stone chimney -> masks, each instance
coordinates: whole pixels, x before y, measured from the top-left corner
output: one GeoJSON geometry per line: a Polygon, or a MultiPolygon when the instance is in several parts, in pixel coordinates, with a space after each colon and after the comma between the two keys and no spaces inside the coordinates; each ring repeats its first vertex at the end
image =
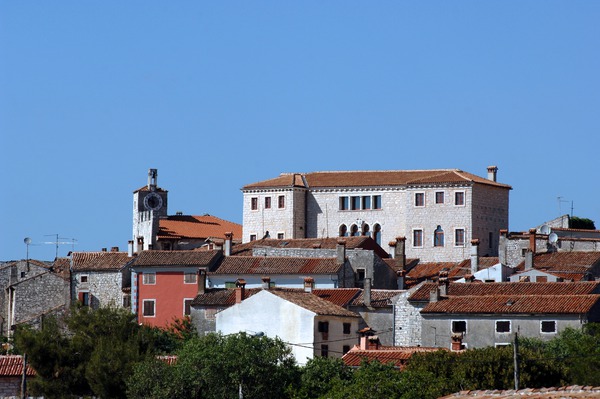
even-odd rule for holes
{"type": "Polygon", "coordinates": [[[407,273],[403,270],[396,271],[397,279],[398,290],[404,290],[405,288],[405,273],[407,273]]]}
{"type": "Polygon", "coordinates": [[[363,302],[365,306],[370,308],[371,306],[371,278],[366,278],[364,279],[363,298],[363,302]]]}
{"type": "Polygon", "coordinates": [[[525,270],[530,270],[534,268],[534,252],[533,252],[529,249],[528,249],[525,254],[525,270]]]}
{"type": "Polygon", "coordinates": [[[508,234],[508,230],[504,229],[502,229],[498,232],[500,233],[499,240],[499,262],[503,265],[507,265],[507,248],[508,234]]]}
{"type": "Polygon", "coordinates": [[[119,248],[118,246],[115,246],[111,247],[111,252],[119,252],[119,248]]]}
{"type": "Polygon", "coordinates": [[[101,248],[101,252],[107,252],[107,248],[103,247],[105,248],[101,248]]]}
{"type": "Polygon", "coordinates": [[[430,290],[430,302],[433,303],[439,301],[440,297],[440,292],[438,288],[437,287],[435,288],[430,290]]]}
{"type": "Polygon", "coordinates": [[[478,239],[472,239],[471,242],[471,251],[470,255],[471,265],[471,274],[474,275],[479,269],[479,257],[478,253],[479,241],[478,239]]]}
{"type": "Polygon", "coordinates": [[[487,171],[487,179],[492,181],[495,182],[497,181],[497,174],[498,168],[495,166],[488,166],[487,171]]]}
{"type": "Polygon", "coordinates": [[[134,249],[134,242],[133,240],[129,240],[128,243],[128,257],[132,257],[134,252],[133,247],[134,249]]]}
{"type": "Polygon", "coordinates": [[[310,277],[305,277],[304,280],[304,291],[311,294],[314,288],[314,278],[310,277]]]}
{"type": "Polygon", "coordinates": [[[264,276],[261,278],[262,282],[262,288],[268,290],[270,289],[270,286],[271,278],[267,276],[264,276]]]}
{"type": "Polygon", "coordinates": [[[533,228],[529,230],[529,250],[533,253],[535,254],[536,252],[536,241],[537,237],[536,234],[537,232],[535,228],[533,228]]]}
{"type": "Polygon", "coordinates": [[[203,294],[206,292],[206,270],[202,269],[198,269],[197,276],[197,282],[198,288],[197,293],[198,295],[203,294]]]}
{"type": "Polygon", "coordinates": [[[396,257],[396,246],[397,242],[395,241],[390,241],[388,245],[389,245],[389,254],[391,259],[395,259],[396,257]]]}
{"type": "Polygon", "coordinates": [[[449,273],[447,269],[443,269],[439,274],[438,282],[439,292],[440,296],[447,296],[448,294],[449,280],[448,275],[449,277],[449,273]]]}
{"type": "Polygon", "coordinates": [[[239,279],[235,281],[236,289],[235,294],[236,304],[240,304],[243,300],[245,295],[245,289],[246,281],[243,279],[239,279]]]}
{"type": "Polygon", "coordinates": [[[406,264],[406,237],[402,236],[400,236],[396,238],[396,258],[400,260],[400,264],[401,270],[405,270],[406,264]]]}
{"type": "Polygon", "coordinates": [[[225,234],[224,251],[224,255],[227,256],[231,256],[232,241],[233,233],[231,232],[226,232],[225,234]]]}
{"type": "Polygon", "coordinates": [[[341,265],[345,263],[346,253],[346,241],[344,240],[338,240],[337,243],[337,264],[341,265]]]}

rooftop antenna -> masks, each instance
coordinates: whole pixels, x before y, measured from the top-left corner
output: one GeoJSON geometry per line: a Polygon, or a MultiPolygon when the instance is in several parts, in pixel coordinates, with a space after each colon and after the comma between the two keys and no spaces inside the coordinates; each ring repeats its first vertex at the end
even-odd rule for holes
{"type": "Polygon", "coordinates": [[[27,271],[29,271],[29,245],[30,245],[32,241],[30,237],[26,237],[24,240],[24,244],[25,243],[27,248],[26,251],[26,259],[27,271]]]}
{"type": "MultiPolygon", "coordinates": [[[[561,215],[562,217],[561,203],[568,203],[569,201],[562,198],[565,198],[560,196],[558,197],[557,197],[559,208],[559,215],[561,215]]],[[[573,215],[574,205],[574,201],[572,200],[570,201],[571,203],[570,216],[572,219],[573,215]]]]}
{"type": "Polygon", "coordinates": [[[45,242],[43,243],[46,244],[51,244],[55,245],[56,248],[55,259],[59,257],[58,256],[59,245],[69,245],[69,243],[72,247],[72,251],[74,252],[74,246],[77,240],[74,238],[67,238],[59,237],[59,234],[50,234],[44,236],[51,236],[55,237],[55,241],[45,242]],[[71,240],[69,241],[58,241],[60,240],[71,240]]]}

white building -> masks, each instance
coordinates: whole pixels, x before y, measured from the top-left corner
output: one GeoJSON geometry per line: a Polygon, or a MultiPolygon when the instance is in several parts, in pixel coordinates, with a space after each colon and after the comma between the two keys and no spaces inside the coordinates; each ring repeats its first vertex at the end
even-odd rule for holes
{"type": "Polygon", "coordinates": [[[369,235],[380,245],[401,236],[407,238],[406,256],[424,261],[458,261],[469,257],[468,242],[474,238],[480,239],[482,256],[498,256],[499,230],[508,228],[509,186],[496,181],[497,167],[489,167],[487,179],[457,169],[445,170],[319,172],[300,174],[283,174],[276,178],[243,186],[243,243],[266,237],[284,239],[369,235]]]}

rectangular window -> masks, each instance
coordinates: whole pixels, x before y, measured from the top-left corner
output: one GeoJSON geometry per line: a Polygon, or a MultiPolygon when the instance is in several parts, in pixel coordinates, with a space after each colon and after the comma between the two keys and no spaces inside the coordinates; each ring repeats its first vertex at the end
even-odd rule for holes
{"type": "Polygon", "coordinates": [[[541,283],[542,282],[548,282],[548,280],[547,276],[537,276],[534,281],[537,282],[541,283]]]}
{"type": "Polygon", "coordinates": [[[343,354],[345,354],[350,351],[350,346],[348,345],[344,345],[343,348],[343,354]]]}
{"type": "Polygon", "coordinates": [[[251,210],[257,210],[258,208],[258,198],[256,197],[252,197],[251,200],[251,210]]]}
{"type": "Polygon", "coordinates": [[[195,284],[197,281],[197,274],[195,273],[184,273],[184,283],[187,284],[195,284]]]}
{"type": "Polygon", "coordinates": [[[418,230],[413,230],[413,247],[423,247],[423,230],[417,229],[418,230]]]}
{"type": "Polygon", "coordinates": [[[328,357],[328,345],[321,345],[321,357],[328,357]]]}
{"type": "Polygon", "coordinates": [[[191,303],[193,299],[184,299],[183,310],[184,317],[185,316],[190,316],[191,314],[191,303]]]}
{"type": "Polygon", "coordinates": [[[265,201],[264,205],[265,209],[270,209],[271,207],[271,197],[265,197],[265,201]]]}
{"type": "Polygon", "coordinates": [[[225,288],[236,288],[235,282],[229,281],[231,282],[225,282],[225,288]]]}
{"type": "Polygon", "coordinates": [[[352,196],[351,199],[351,210],[360,210],[361,204],[361,197],[357,196],[352,196]]]}
{"type": "Polygon", "coordinates": [[[467,322],[463,320],[459,321],[452,321],[451,328],[452,326],[452,333],[466,333],[467,326],[467,322]]]}
{"type": "Polygon", "coordinates": [[[88,281],[88,275],[81,275],[80,278],[80,282],[83,283],[87,283],[88,281]]]}
{"type": "Polygon", "coordinates": [[[435,195],[435,203],[438,204],[443,204],[444,202],[444,192],[436,192],[435,195]]]}
{"type": "Polygon", "coordinates": [[[151,299],[153,300],[143,300],[143,316],[146,317],[154,317],[155,315],[155,300],[151,299]]]}
{"type": "Polygon", "coordinates": [[[365,269],[361,268],[358,268],[357,271],[357,278],[359,282],[360,282],[364,281],[366,274],[365,269]]]}
{"type": "Polygon", "coordinates": [[[465,244],[465,230],[463,229],[456,229],[455,232],[455,246],[464,246],[465,244]]]}
{"type": "Polygon", "coordinates": [[[350,334],[351,332],[351,323],[343,323],[343,334],[350,334]]]}
{"type": "Polygon", "coordinates": [[[362,209],[371,209],[371,197],[369,196],[363,196],[362,199],[362,209]]]}
{"type": "Polygon", "coordinates": [[[556,321],[549,321],[545,320],[547,321],[541,321],[540,324],[541,332],[544,333],[556,333],[557,331],[556,321]]]}
{"type": "Polygon", "coordinates": [[[281,195],[279,196],[278,197],[278,208],[284,208],[285,206],[285,196],[281,195]]]}
{"type": "Polygon", "coordinates": [[[277,235],[277,239],[282,240],[284,239],[284,233],[278,233],[277,235]]]}
{"type": "Polygon", "coordinates": [[[325,321],[319,321],[318,324],[318,332],[325,333],[327,333],[329,328],[329,322],[325,321]]]}
{"type": "Polygon", "coordinates": [[[251,234],[250,237],[250,241],[255,241],[257,239],[257,235],[255,234],[251,234]]]}
{"type": "Polygon", "coordinates": [[[496,321],[496,332],[499,333],[510,333],[511,331],[511,322],[509,321],[504,320],[500,321],[496,321]]]}
{"type": "Polygon", "coordinates": [[[371,209],[382,209],[382,200],[381,195],[376,195],[372,197],[373,204],[373,208],[371,209]]]}
{"type": "Polygon", "coordinates": [[[460,206],[466,205],[465,204],[465,193],[463,192],[455,192],[455,205],[460,206]]]}
{"type": "Polygon", "coordinates": [[[156,284],[156,273],[152,272],[144,272],[143,275],[143,284],[146,285],[151,285],[156,284]]]}
{"type": "Polygon", "coordinates": [[[339,197],[339,209],[342,210],[348,210],[349,208],[349,197],[345,196],[341,197],[339,197]]]}
{"type": "Polygon", "coordinates": [[[414,203],[416,207],[421,207],[425,206],[425,194],[423,193],[415,193],[415,201],[414,203]]]}

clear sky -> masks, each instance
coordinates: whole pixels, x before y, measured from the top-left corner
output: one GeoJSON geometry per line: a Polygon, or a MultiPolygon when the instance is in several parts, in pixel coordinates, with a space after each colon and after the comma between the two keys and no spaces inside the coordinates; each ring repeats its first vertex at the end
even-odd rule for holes
{"type": "MultiPolygon", "coordinates": [[[[510,184],[510,231],[524,230],[571,211],[600,225],[598,154],[600,146],[600,2],[596,1],[215,1],[4,1],[0,1],[0,144],[2,192],[0,203],[0,260],[26,258],[25,237],[31,237],[30,258],[53,260],[57,248],[44,242],[76,240],[76,251],[94,251],[115,245],[125,250],[132,233],[132,191],[146,184],[148,168],[158,168],[158,185],[169,191],[169,213],[208,214],[242,223],[242,185],[278,176],[282,172],[454,168],[485,176],[487,165],[498,165],[498,181],[510,184]]],[[[73,246],[60,244],[58,256],[64,256],[73,246]]]]}

